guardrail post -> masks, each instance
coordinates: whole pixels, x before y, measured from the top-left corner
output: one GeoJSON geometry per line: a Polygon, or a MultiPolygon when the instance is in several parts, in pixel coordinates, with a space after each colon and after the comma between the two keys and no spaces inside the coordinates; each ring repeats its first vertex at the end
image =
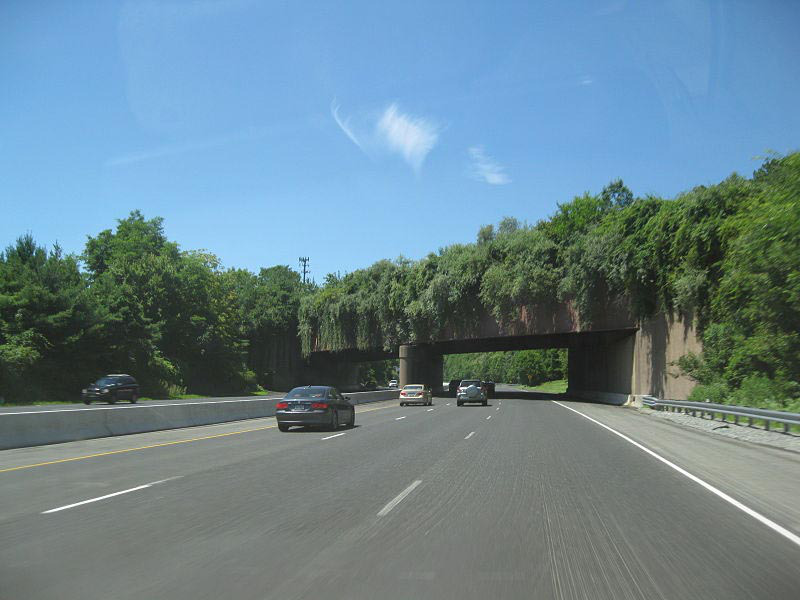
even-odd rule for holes
{"type": "Polygon", "coordinates": [[[765,425],[765,429],[766,431],[770,431],[770,423],[769,419],[765,419],[764,421],[765,425]]]}
{"type": "Polygon", "coordinates": [[[789,423],[783,423],[783,429],[784,427],[783,433],[787,433],[788,434],[790,430],[790,426],[789,423]]]}
{"type": "Polygon", "coordinates": [[[734,423],[735,425],[739,425],[739,417],[738,415],[734,415],[734,423]]]}

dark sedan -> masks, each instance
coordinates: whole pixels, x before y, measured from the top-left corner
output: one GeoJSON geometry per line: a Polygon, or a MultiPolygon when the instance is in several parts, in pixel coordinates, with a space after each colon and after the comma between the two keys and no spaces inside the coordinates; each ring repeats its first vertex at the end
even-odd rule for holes
{"type": "Polygon", "coordinates": [[[139,386],[136,380],[132,376],[125,374],[112,374],[102,377],[82,390],[82,399],[85,404],[89,404],[93,401],[98,401],[107,402],[113,404],[120,400],[127,400],[133,403],[137,402],[139,395],[139,386]]]}
{"type": "Polygon", "coordinates": [[[305,386],[292,389],[284,398],[276,404],[276,419],[280,431],[287,431],[293,426],[321,427],[334,431],[344,424],[347,428],[355,426],[355,410],[348,397],[344,396],[335,388],[328,386],[305,386]]]}

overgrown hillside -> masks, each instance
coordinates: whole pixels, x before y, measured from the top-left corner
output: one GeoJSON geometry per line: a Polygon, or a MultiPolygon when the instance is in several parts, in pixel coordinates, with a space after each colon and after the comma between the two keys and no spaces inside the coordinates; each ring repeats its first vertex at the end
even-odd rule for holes
{"type": "Polygon", "coordinates": [[[693,313],[703,334],[704,355],[684,357],[680,365],[700,382],[692,398],[778,406],[797,406],[800,369],[800,153],[768,159],[750,179],[735,174],[716,185],[698,187],[671,200],[654,197],[636,197],[618,180],[596,195],[585,194],[559,206],[553,217],[530,226],[508,217],[497,226],[482,227],[475,243],[451,245],[418,261],[385,260],[341,277],[329,277],[322,288],[301,300],[298,325],[305,352],[315,344],[327,348],[392,346],[404,340],[428,340],[446,329],[468,331],[486,311],[502,321],[513,318],[521,305],[542,306],[569,300],[575,304],[583,321],[590,323],[607,298],[628,297],[638,316],[645,317],[661,310],[693,313]]]}

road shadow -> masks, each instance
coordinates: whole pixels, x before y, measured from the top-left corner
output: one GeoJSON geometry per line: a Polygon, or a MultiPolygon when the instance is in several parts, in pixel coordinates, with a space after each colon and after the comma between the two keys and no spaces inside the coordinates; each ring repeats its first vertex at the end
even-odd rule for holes
{"type": "Polygon", "coordinates": [[[283,433],[297,434],[304,433],[326,433],[333,434],[341,432],[348,431],[362,427],[356,423],[353,427],[345,427],[343,426],[335,430],[331,430],[323,427],[311,426],[299,426],[301,425],[292,426],[289,430],[283,433]]]}
{"type": "Polygon", "coordinates": [[[492,398],[501,399],[512,399],[535,400],[560,400],[564,398],[564,394],[540,392],[529,391],[516,390],[512,391],[497,391],[492,398]]]}

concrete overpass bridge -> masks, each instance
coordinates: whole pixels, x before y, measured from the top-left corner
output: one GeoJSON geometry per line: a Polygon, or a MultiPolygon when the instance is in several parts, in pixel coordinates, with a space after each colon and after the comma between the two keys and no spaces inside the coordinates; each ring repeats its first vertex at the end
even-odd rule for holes
{"type": "Polygon", "coordinates": [[[312,377],[335,381],[342,385],[355,383],[358,362],[391,358],[400,359],[400,384],[420,382],[439,388],[443,379],[443,356],[449,354],[556,348],[568,348],[568,392],[575,396],[599,399],[612,403],[624,403],[634,396],[649,395],[684,400],[693,387],[692,381],[679,373],[673,362],[688,352],[699,352],[701,348],[691,315],[658,314],[644,320],[636,319],[627,305],[618,301],[602,308],[590,324],[582,323],[571,303],[532,309],[523,306],[513,321],[502,323],[486,314],[462,330],[450,329],[428,339],[399,343],[392,348],[352,349],[333,352],[317,344],[309,357],[312,377]]]}

